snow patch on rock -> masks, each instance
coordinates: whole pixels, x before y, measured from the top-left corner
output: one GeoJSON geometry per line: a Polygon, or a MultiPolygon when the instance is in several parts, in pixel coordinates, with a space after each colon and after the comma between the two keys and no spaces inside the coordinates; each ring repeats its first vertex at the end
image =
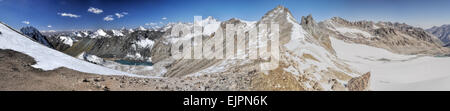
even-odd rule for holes
{"type": "Polygon", "coordinates": [[[67,45],[72,46],[73,44],[73,39],[69,37],[65,36],[61,36],[59,37],[62,42],[67,45]]]}
{"type": "Polygon", "coordinates": [[[140,48],[150,48],[151,49],[153,47],[154,43],[154,41],[147,38],[146,38],[142,40],[140,40],[134,43],[140,48]]]}

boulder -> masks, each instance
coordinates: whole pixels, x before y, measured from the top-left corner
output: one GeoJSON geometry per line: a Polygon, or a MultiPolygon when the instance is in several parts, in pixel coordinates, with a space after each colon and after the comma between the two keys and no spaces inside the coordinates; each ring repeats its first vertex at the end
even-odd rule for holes
{"type": "Polygon", "coordinates": [[[361,76],[353,78],[348,82],[348,87],[349,91],[365,91],[369,90],[369,86],[370,74],[371,76],[370,72],[367,73],[361,76]]]}

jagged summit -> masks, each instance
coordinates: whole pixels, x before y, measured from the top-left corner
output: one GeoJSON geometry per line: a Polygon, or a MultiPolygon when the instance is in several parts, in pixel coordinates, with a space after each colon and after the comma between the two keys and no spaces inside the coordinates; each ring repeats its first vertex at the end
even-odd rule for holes
{"type": "Polygon", "coordinates": [[[260,22],[263,23],[277,23],[281,25],[284,22],[288,20],[290,20],[294,22],[298,23],[294,17],[293,16],[289,9],[284,7],[280,5],[266,13],[262,18],[260,22]]]}
{"type": "Polygon", "coordinates": [[[316,23],[313,18],[311,14],[309,14],[309,15],[305,17],[306,16],[302,16],[301,23],[301,25],[311,25],[316,24],[316,23]]]}
{"type": "Polygon", "coordinates": [[[139,26],[136,30],[142,31],[146,31],[147,29],[146,30],[143,26],[139,26]]]}
{"type": "Polygon", "coordinates": [[[209,16],[206,18],[201,20],[195,21],[198,25],[205,26],[209,24],[213,24],[218,22],[218,20],[211,16],[209,16]]]}
{"type": "Polygon", "coordinates": [[[26,26],[28,27],[24,27],[20,29],[21,32],[25,35],[26,35],[31,38],[48,47],[53,48],[48,41],[45,36],[40,33],[40,31],[35,28],[31,26],[26,26]]]}
{"type": "Polygon", "coordinates": [[[109,37],[109,35],[102,29],[98,29],[98,30],[94,32],[93,36],[91,36],[91,38],[104,37],[109,37]]]}

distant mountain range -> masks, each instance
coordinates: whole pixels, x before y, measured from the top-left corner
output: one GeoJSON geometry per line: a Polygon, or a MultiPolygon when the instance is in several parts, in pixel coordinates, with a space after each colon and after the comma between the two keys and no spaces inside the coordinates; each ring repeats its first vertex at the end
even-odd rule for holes
{"type": "Polygon", "coordinates": [[[438,37],[444,44],[444,46],[449,47],[450,47],[450,25],[443,25],[441,26],[435,26],[429,29],[427,29],[427,31],[438,37]]]}

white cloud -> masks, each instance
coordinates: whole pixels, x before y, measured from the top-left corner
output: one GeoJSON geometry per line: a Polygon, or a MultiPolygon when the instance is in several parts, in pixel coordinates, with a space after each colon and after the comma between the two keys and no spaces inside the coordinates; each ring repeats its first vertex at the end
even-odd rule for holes
{"type": "Polygon", "coordinates": [[[105,17],[104,16],[104,21],[113,21],[114,20],[113,15],[109,15],[105,17]]]}
{"type": "Polygon", "coordinates": [[[167,17],[163,17],[160,19],[164,20],[167,20],[167,17]]]}
{"type": "Polygon", "coordinates": [[[118,17],[116,18],[121,18],[125,16],[125,15],[129,15],[128,14],[127,12],[123,12],[121,13],[116,13],[114,14],[118,17]]]}
{"type": "Polygon", "coordinates": [[[72,18],[78,18],[82,16],[74,14],[68,13],[58,13],[58,15],[60,15],[64,17],[64,16],[72,18]]]}
{"type": "Polygon", "coordinates": [[[51,28],[52,28],[52,25],[49,25],[46,27],[51,28]]]}
{"type": "Polygon", "coordinates": [[[99,14],[103,12],[103,10],[98,8],[90,7],[88,10],[88,12],[95,13],[95,14],[99,14]]]}
{"type": "Polygon", "coordinates": [[[22,21],[22,23],[27,24],[27,25],[31,23],[28,21],[22,21]]]}

